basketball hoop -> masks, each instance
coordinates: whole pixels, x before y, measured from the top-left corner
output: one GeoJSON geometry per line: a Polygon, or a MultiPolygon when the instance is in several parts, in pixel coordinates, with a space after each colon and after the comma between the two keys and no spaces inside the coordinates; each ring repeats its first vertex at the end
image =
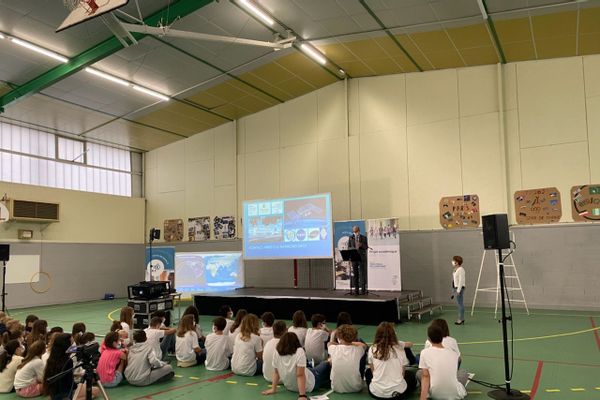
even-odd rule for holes
{"type": "Polygon", "coordinates": [[[71,11],[73,11],[81,6],[89,16],[93,14],[102,6],[109,2],[108,1],[104,1],[105,4],[98,5],[98,0],[63,0],[64,6],[71,11]]]}

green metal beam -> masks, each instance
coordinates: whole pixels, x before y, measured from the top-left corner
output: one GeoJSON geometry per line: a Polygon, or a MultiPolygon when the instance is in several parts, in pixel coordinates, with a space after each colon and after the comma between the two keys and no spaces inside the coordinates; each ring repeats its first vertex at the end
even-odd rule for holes
{"type": "MultiPolygon", "coordinates": [[[[33,94],[42,90],[94,63],[122,49],[124,47],[116,37],[112,36],[111,37],[83,52],[69,59],[69,62],[59,65],[5,94],[0,99],[0,112],[3,112],[4,107],[23,97],[33,94]]],[[[188,15],[212,2],[212,0],[177,0],[168,6],[152,14],[144,20],[145,25],[155,26],[161,23],[164,25],[169,25],[177,19],[188,15]]],[[[133,37],[137,40],[143,39],[146,35],[137,33],[132,33],[133,37]]]]}
{"type": "Polygon", "coordinates": [[[389,30],[375,13],[368,5],[365,0],[359,0],[359,2],[363,7],[369,14],[379,25],[384,30],[387,35],[404,54],[418,70],[418,71],[422,72],[423,70],[422,68],[405,48],[398,40],[389,30]]]}
{"type": "Polygon", "coordinates": [[[488,8],[485,0],[482,0],[482,3],[486,12],[488,15],[486,22],[489,28],[497,50],[498,50],[499,57],[502,64],[506,64],[506,58],[499,38],[492,18],[489,14],[488,8]]]}

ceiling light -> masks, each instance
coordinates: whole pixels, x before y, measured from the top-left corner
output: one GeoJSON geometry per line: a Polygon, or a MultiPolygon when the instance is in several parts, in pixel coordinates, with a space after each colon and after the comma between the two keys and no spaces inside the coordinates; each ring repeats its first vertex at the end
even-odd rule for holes
{"type": "Polygon", "coordinates": [[[119,78],[100,71],[92,68],[87,67],[89,68],[85,68],[85,71],[97,76],[118,84],[125,86],[130,86],[129,82],[119,78]]]}
{"type": "Polygon", "coordinates": [[[302,51],[315,61],[324,66],[327,62],[326,58],[317,50],[309,44],[303,43],[300,47],[302,51]]]}
{"type": "Polygon", "coordinates": [[[152,96],[164,101],[168,101],[170,99],[169,97],[162,94],[154,91],[150,89],[136,85],[132,85],[133,89],[138,91],[152,96]]]}
{"type": "Polygon", "coordinates": [[[270,26],[273,26],[275,21],[266,13],[259,8],[249,0],[240,0],[240,4],[246,8],[249,11],[261,20],[270,26]]]}
{"type": "Polygon", "coordinates": [[[164,101],[170,100],[170,97],[167,96],[152,90],[117,77],[113,75],[103,72],[93,68],[85,68],[85,71],[94,75],[118,84],[124,86],[131,88],[135,90],[152,96],[164,101]]]}
{"type": "Polygon", "coordinates": [[[484,20],[486,20],[488,19],[488,15],[482,0],[477,0],[477,3],[479,7],[481,14],[484,20]]]}
{"type": "Polygon", "coordinates": [[[4,35],[0,33],[0,39],[4,39],[6,37],[4,35]]]}
{"type": "Polygon", "coordinates": [[[16,44],[29,49],[33,51],[46,56],[54,59],[61,62],[66,63],[70,60],[63,56],[28,42],[22,40],[17,38],[11,37],[11,41],[16,44]]]}
{"type": "Polygon", "coordinates": [[[345,75],[346,73],[343,69],[339,69],[340,74],[345,75]]]}

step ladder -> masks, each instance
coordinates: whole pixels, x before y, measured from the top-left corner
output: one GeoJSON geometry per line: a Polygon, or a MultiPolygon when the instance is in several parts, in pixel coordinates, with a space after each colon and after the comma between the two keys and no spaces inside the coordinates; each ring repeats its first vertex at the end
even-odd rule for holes
{"type": "MultiPolygon", "coordinates": [[[[500,297],[500,289],[499,262],[497,255],[496,250],[484,250],[483,253],[475,293],[473,300],[471,312],[471,316],[473,316],[477,298],[477,294],[481,292],[496,293],[494,317],[495,319],[497,316],[499,299],[500,297]],[[488,252],[492,252],[492,257],[495,261],[496,271],[496,287],[480,288],[481,277],[485,262],[486,256],[488,252]]],[[[506,290],[511,303],[523,303],[528,315],[530,314],[525,298],[515,262],[511,252],[508,257],[508,263],[504,263],[504,269],[506,286],[505,289],[506,290]],[[514,299],[511,295],[514,291],[516,295],[520,294],[521,298],[514,299]]]]}

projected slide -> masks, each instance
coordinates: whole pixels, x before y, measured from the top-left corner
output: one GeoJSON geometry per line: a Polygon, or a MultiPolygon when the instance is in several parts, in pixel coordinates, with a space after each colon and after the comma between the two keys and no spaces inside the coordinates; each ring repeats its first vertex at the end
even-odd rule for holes
{"type": "Polygon", "coordinates": [[[248,201],[244,202],[244,259],[303,258],[332,258],[332,233],[331,200],[330,194],[319,194],[311,196],[266,200],[248,201]]]}
{"type": "Polygon", "coordinates": [[[175,254],[175,286],[177,291],[182,293],[184,297],[189,297],[192,293],[203,292],[225,291],[230,290],[244,286],[243,267],[242,252],[230,252],[200,253],[184,252],[175,254]]]}

